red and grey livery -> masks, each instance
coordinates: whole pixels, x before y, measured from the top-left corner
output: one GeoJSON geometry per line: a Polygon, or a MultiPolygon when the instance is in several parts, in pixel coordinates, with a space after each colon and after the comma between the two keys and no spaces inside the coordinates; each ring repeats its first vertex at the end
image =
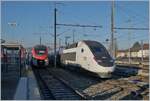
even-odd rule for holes
{"type": "Polygon", "coordinates": [[[31,65],[34,66],[40,67],[43,66],[48,66],[49,62],[48,57],[48,48],[46,46],[42,45],[36,45],[36,46],[32,48],[32,56],[31,65]]]}

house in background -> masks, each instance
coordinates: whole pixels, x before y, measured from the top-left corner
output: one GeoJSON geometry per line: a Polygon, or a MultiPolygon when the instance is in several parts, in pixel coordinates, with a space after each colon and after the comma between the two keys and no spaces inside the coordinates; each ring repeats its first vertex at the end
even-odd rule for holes
{"type": "Polygon", "coordinates": [[[138,53],[141,48],[141,44],[140,46],[139,42],[137,42],[130,48],[130,52],[128,50],[128,58],[130,53],[132,55],[129,56],[134,57],[138,57],[138,53]]]}
{"type": "Polygon", "coordinates": [[[117,52],[117,56],[115,57],[127,57],[127,51],[125,50],[118,50],[117,52]]]}
{"type": "MultiPolygon", "coordinates": [[[[118,50],[117,53],[117,58],[120,57],[130,57],[128,56],[135,57],[142,57],[142,49],[141,45],[137,42],[130,48],[130,52],[129,53],[129,49],[123,50],[118,50]]],[[[149,45],[150,44],[147,43],[143,44],[143,57],[149,57],[149,45]]]]}
{"type": "MultiPolygon", "coordinates": [[[[149,44],[144,44],[143,47],[143,57],[149,57],[149,44]]],[[[141,48],[138,52],[138,57],[142,57],[142,50],[141,48]]]]}

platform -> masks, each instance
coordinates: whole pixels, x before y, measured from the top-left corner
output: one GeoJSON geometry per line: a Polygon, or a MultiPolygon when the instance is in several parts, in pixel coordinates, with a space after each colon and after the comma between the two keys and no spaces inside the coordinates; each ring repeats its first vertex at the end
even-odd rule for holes
{"type": "Polygon", "coordinates": [[[8,79],[8,77],[3,79],[1,79],[1,99],[4,100],[12,100],[14,96],[18,85],[19,79],[20,78],[12,76],[11,78],[11,75],[8,79]]]}
{"type": "Polygon", "coordinates": [[[16,94],[15,92],[14,100],[40,100],[41,99],[39,91],[38,86],[33,73],[31,68],[29,67],[27,71],[27,77],[23,77],[21,78],[17,87],[16,94]]]}
{"type": "Polygon", "coordinates": [[[30,66],[28,69],[28,99],[31,100],[40,100],[41,99],[38,87],[35,77],[31,68],[30,66]]]}
{"type": "Polygon", "coordinates": [[[1,99],[4,100],[12,100],[17,88],[20,78],[20,76],[19,71],[17,66],[13,66],[9,68],[7,68],[7,71],[3,70],[2,69],[1,76],[1,99]]]}

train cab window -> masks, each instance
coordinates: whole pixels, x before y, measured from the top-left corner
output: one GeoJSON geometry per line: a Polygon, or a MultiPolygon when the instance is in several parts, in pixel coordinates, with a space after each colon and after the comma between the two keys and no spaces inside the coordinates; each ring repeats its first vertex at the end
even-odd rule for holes
{"type": "Polygon", "coordinates": [[[94,52],[104,52],[103,48],[98,47],[94,47],[92,48],[94,52]]]}
{"type": "Polygon", "coordinates": [[[82,54],[84,51],[83,47],[81,50],[82,54]]]}

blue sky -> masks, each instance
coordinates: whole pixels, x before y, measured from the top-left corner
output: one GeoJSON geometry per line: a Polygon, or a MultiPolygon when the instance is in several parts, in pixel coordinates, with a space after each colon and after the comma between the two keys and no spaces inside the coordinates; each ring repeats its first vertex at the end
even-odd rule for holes
{"type": "MultiPolygon", "coordinates": [[[[53,34],[54,14],[54,2],[50,1],[24,1],[18,2],[20,1],[3,1],[1,4],[1,8],[2,34],[2,38],[8,41],[16,40],[23,43],[24,46],[26,47],[30,46],[31,47],[39,43],[39,37],[42,36],[42,44],[49,45],[53,44],[53,39],[54,39],[50,33],[53,34]],[[18,26],[13,27],[8,24],[10,22],[16,22],[18,26]]],[[[93,28],[86,28],[68,27],[60,26],[57,30],[57,34],[61,33],[65,31],[65,33],[61,34],[58,38],[57,43],[60,38],[63,45],[65,42],[65,36],[71,36],[71,37],[68,41],[72,43],[72,34],[75,29],[75,39],[76,41],[88,39],[91,40],[95,40],[103,43],[106,39],[110,39],[111,31],[111,22],[110,18],[111,12],[111,1],[89,1],[83,2],[79,1],[73,2],[62,1],[58,3],[64,3],[62,4],[58,4],[57,7],[58,11],[57,12],[57,23],[76,24],[87,25],[85,24],[92,25],[101,25],[103,28],[96,28],[96,30],[93,28]]],[[[149,2],[147,1],[115,1],[115,27],[136,27],[149,28],[149,2]]],[[[148,30],[116,30],[115,36],[117,39],[119,49],[124,49],[128,48],[129,44],[128,38],[130,33],[131,40],[131,44],[135,43],[134,42],[143,40],[148,44],[149,36],[148,30]]]]}

